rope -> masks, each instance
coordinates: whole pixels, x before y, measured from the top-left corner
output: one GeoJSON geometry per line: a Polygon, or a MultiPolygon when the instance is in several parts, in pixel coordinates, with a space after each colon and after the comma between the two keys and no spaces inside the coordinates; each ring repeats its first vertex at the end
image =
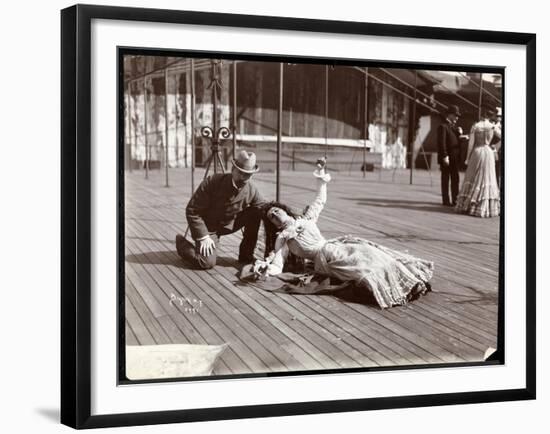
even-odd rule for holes
{"type": "Polygon", "coordinates": [[[440,86],[447,90],[452,94],[456,96],[467,103],[471,105],[477,109],[478,107],[478,105],[472,102],[446,86],[440,83],[437,85],[440,86]]]}
{"type": "MultiPolygon", "coordinates": [[[[400,94],[413,101],[416,99],[411,96],[381,79],[370,73],[366,72],[358,67],[352,67],[362,73],[367,75],[367,76],[376,80],[400,94]]],[[[442,112],[433,107],[430,106],[422,102],[423,101],[416,100],[417,104],[418,104],[430,110],[439,114],[442,114],[442,112]]]]}
{"type": "MultiPolygon", "coordinates": [[[[423,96],[431,99],[433,97],[417,89],[417,87],[410,84],[395,75],[391,73],[386,69],[384,68],[380,68],[381,70],[395,79],[407,86],[414,89],[417,93],[419,93],[423,96]]],[[[439,105],[443,107],[445,110],[448,109],[448,106],[434,99],[433,100],[434,102],[439,105]]]]}
{"type": "Polygon", "coordinates": [[[484,93],[486,93],[494,99],[500,104],[502,103],[501,99],[500,99],[484,88],[483,88],[478,84],[470,77],[469,77],[463,73],[461,73],[459,72],[460,75],[465,78],[479,89],[484,93]]]}

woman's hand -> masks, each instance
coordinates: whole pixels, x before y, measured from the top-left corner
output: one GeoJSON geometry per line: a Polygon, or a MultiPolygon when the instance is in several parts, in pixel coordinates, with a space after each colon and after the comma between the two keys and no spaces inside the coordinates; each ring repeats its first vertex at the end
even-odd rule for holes
{"type": "Polygon", "coordinates": [[[325,169],[327,160],[326,157],[322,157],[322,158],[317,159],[316,165],[319,171],[323,170],[325,169]]]}
{"type": "Polygon", "coordinates": [[[314,176],[326,183],[330,182],[331,178],[330,174],[326,173],[326,164],[327,162],[326,157],[322,157],[317,160],[316,165],[316,169],[313,174],[314,174],[314,176]]]}
{"type": "Polygon", "coordinates": [[[270,260],[267,258],[264,260],[256,260],[253,267],[254,277],[255,275],[256,280],[263,280],[268,276],[269,266],[272,260],[270,260]]]}

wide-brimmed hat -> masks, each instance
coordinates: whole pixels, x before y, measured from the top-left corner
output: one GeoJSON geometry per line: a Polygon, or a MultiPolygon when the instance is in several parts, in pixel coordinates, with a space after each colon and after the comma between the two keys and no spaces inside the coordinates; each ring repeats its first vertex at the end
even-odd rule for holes
{"type": "Polygon", "coordinates": [[[452,114],[456,116],[461,116],[461,114],[458,106],[456,105],[450,105],[447,109],[447,115],[452,114]]]}
{"type": "Polygon", "coordinates": [[[256,163],[256,156],[253,152],[249,152],[242,150],[236,154],[236,158],[232,159],[232,164],[240,171],[244,173],[251,174],[258,172],[259,168],[256,163]]]}
{"type": "Polygon", "coordinates": [[[492,119],[496,114],[494,107],[486,104],[483,104],[481,108],[481,116],[487,118],[492,119]]]}

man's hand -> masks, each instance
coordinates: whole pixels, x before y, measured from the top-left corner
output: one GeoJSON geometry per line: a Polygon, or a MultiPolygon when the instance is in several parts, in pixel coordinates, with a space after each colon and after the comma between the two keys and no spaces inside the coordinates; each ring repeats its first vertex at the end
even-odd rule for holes
{"type": "Polygon", "coordinates": [[[199,252],[201,255],[206,257],[211,255],[214,251],[216,246],[214,240],[209,236],[207,236],[207,237],[200,241],[199,250],[199,252]]]}
{"type": "Polygon", "coordinates": [[[448,165],[447,166],[451,163],[449,161],[449,157],[447,156],[443,158],[443,161],[444,165],[448,165]]]}

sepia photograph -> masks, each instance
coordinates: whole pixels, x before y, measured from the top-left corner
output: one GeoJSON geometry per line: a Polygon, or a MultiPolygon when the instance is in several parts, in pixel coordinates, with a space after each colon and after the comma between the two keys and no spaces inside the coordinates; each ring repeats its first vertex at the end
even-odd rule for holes
{"type": "Polygon", "coordinates": [[[120,383],[352,372],[504,363],[503,285],[504,159],[504,68],[488,66],[396,63],[366,60],[300,58],[201,52],[167,52],[119,47],[118,95],[119,253],[119,378],[120,383]]]}

